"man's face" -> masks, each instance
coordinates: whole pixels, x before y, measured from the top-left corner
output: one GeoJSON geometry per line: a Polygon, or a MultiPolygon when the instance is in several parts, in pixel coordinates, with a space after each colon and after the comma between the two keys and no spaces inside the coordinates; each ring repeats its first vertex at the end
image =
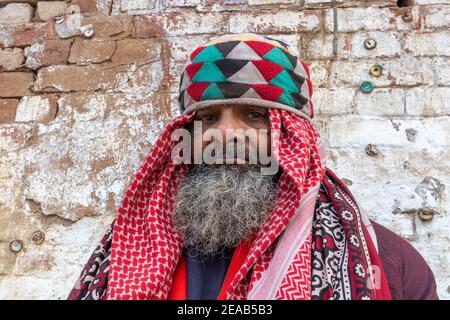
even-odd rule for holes
{"type": "Polygon", "coordinates": [[[222,138],[224,156],[228,159],[226,163],[231,164],[249,164],[249,155],[257,156],[262,152],[265,156],[270,153],[269,119],[267,108],[249,105],[219,105],[217,106],[211,106],[204,109],[197,110],[193,121],[201,122],[201,132],[192,132],[194,125],[190,127],[193,141],[193,145],[201,145],[201,148],[191,150],[193,159],[198,156],[198,152],[204,152],[206,148],[216,141],[214,135],[220,135],[222,138]],[[239,147],[245,149],[244,155],[239,151],[239,147]],[[225,147],[227,151],[232,153],[225,154],[225,147]]]}
{"type": "Polygon", "coordinates": [[[217,144],[217,139],[221,139],[224,143],[218,150],[221,162],[199,162],[195,161],[179,186],[175,198],[173,210],[174,223],[184,236],[185,246],[193,248],[204,257],[212,256],[225,248],[235,247],[242,240],[254,234],[262,225],[269,215],[276,200],[277,185],[278,179],[275,174],[267,175],[261,173],[261,169],[265,165],[264,161],[244,161],[250,153],[260,155],[259,151],[263,149],[266,154],[270,152],[270,138],[268,134],[269,123],[268,112],[266,108],[248,105],[223,105],[210,107],[196,111],[194,122],[201,123],[201,130],[194,130],[196,124],[191,124],[190,128],[194,146],[191,154],[198,152],[204,156],[209,146],[217,144]],[[211,130],[215,132],[219,138],[209,139],[204,137],[211,130]],[[244,155],[240,154],[238,149],[245,145],[244,155]],[[232,153],[231,160],[228,153],[231,144],[232,153]],[[255,134],[247,134],[249,129],[255,134]],[[258,130],[265,129],[265,133],[258,130]]]}

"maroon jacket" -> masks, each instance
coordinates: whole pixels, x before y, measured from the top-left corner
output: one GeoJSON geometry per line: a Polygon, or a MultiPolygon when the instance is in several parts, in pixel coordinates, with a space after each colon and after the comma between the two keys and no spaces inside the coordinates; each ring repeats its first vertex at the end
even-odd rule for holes
{"type": "Polygon", "coordinates": [[[408,242],[393,232],[382,226],[372,221],[376,233],[379,251],[379,255],[385,271],[393,300],[436,300],[438,298],[434,276],[431,270],[419,252],[408,242]]]}

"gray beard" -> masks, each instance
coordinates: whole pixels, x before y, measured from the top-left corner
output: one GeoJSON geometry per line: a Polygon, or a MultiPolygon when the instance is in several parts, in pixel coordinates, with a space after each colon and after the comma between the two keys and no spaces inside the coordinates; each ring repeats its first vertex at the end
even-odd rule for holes
{"type": "Polygon", "coordinates": [[[267,218],[276,201],[277,179],[276,175],[260,175],[260,165],[203,165],[193,165],[188,173],[179,186],[175,196],[173,214],[175,227],[180,231],[184,238],[185,247],[192,247],[202,256],[208,258],[227,249],[236,247],[240,241],[254,235],[259,229],[267,218]]]}

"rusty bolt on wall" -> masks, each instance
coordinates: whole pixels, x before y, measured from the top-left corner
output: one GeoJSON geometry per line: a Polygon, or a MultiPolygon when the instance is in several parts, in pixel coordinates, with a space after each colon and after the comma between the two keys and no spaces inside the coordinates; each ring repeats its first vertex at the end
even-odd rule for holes
{"type": "Polygon", "coordinates": [[[371,50],[375,48],[377,45],[377,44],[376,40],[372,39],[366,39],[364,42],[364,46],[367,50],[371,50]]]}
{"type": "Polygon", "coordinates": [[[437,213],[436,211],[430,208],[425,207],[425,208],[412,209],[408,209],[402,210],[398,208],[397,208],[392,212],[395,214],[399,214],[416,215],[423,221],[431,221],[433,218],[437,213]]]}
{"type": "Polygon", "coordinates": [[[95,32],[94,30],[94,26],[92,24],[88,24],[90,25],[87,25],[80,27],[80,30],[83,35],[85,38],[89,38],[93,37],[93,36],[95,32]]]}
{"type": "Polygon", "coordinates": [[[412,12],[410,10],[406,11],[403,15],[402,13],[402,18],[404,22],[411,22],[413,19],[412,12]]]}
{"type": "Polygon", "coordinates": [[[41,244],[45,239],[45,235],[42,231],[38,230],[39,231],[35,231],[32,235],[32,241],[36,244],[41,244]]]}
{"type": "Polygon", "coordinates": [[[382,65],[378,63],[376,63],[370,68],[369,73],[371,75],[376,77],[380,77],[382,75],[383,69],[384,69],[382,65]]]}
{"type": "Polygon", "coordinates": [[[422,221],[430,221],[432,220],[435,213],[435,212],[433,209],[429,208],[421,208],[417,210],[417,213],[419,217],[422,221]]]}
{"type": "Polygon", "coordinates": [[[378,156],[379,152],[379,151],[376,147],[376,146],[372,144],[368,144],[365,149],[365,152],[370,156],[378,156]]]}

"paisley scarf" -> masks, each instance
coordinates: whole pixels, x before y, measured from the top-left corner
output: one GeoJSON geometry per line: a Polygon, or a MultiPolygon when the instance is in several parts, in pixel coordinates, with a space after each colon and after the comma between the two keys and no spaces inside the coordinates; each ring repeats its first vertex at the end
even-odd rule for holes
{"type": "MultiPolygon", "coordinates": [[[[346,187],[326,165],[323,141],[312,125],[300,116],[282,109],[269,109],[270,131],[272,154],[282,170],[278,184],[276,203],[268,218],[251,241],[247,239],[239,244],[238,249],[246,247],[244,256],[242,250],[235,250],[235,256],[239,254],[239,265],[228,272],[219,299],[391,299],[385,274],[378,255],[375,234],[369,220],[361,211],[355,199],[346,187]]],[[[67,299],[171,299],[175,288],[180,287],[180,283],[174,283],[174,279],[181,279],[179,268],[183,260],[183,239],[174,227],[171,212],[177,186],[189,168],[187,164],[176,164],[171,161],[171,152],[177,141],[172,141],[171,134],[175,129],[182,128],[193,119],[194,112],[175,118],[159,136],[126,192],[117,216],[90,258],[67,299]]]]}

